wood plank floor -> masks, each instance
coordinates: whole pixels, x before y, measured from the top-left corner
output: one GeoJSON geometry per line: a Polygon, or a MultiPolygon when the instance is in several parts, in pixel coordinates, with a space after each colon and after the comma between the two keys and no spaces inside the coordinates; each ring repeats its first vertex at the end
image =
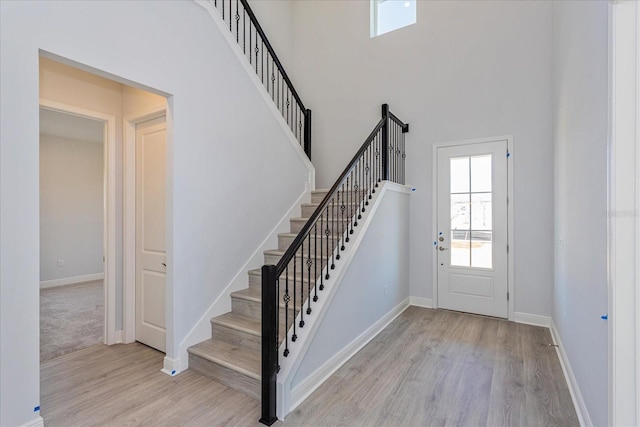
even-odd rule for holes
{"type": "MultiPolygon", "coordinates": [[[[547,329],[513,323],[501,320],[446,311],[410,307],[333,375],[285,420],[276,425],[294,426],[577,426],[578,422],[556,353],[547,329]]],[[[188,370],[173,378],[160,372],[163,354],[139,344],[108,346],[100,345],[44,363],[41,370],[41,411],[47,427],[62,426],[256,426],[260,413],[259,402],[188,370]]]]}

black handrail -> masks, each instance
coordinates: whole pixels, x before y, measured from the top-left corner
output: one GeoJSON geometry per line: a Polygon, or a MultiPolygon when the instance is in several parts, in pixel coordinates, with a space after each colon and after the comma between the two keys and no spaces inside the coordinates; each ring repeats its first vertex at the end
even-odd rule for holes
{"type": "Polygon", "coordinates": [[[297,340],[296,327],[304,327],[304,315],[312,312],[312,302],[318,301],[318,290],[323,291],[325,279],[330,279],[330,273],[353,232],[381,181],[388,180],[404,184],[405,134],[409,129],[409,125],[404,123],[390,112],[387,104],[382,104],[382,117],[305,224],[276,266],[266,265],[262,267],[262,417],[259,421],[270,426],[277,420],[275,395],[278,366],[280,281],[284,281],[284,358],[289,354],[289,324],[292,328],[291,343],[297,340]],[[295,320],[298,312],[301,318],[297,326],[295,320]],[[290,304],[293,308],[290,323],[290,304]],[[290,288],[294,293],[291,298],[290,288]]]}
{"type": "Polygon", "coordinates": [[[247,0],[213,0],[214,7],[220,10],[223,21],[228,22],[229,31],[234,34],[237,42],[276,105],[295,136],[300,142],[307,156],[311,159],[311,110],[306,108],[260,24],[259,23],[247,0]],[[294,99],[297,109],[290,110],[289,94],[294,99]],[[263,53],[264,48],[267,52],[266,63],[263,53]],[[249,47],[247,51],[247,31],[248,29],[249,47]],[[245,22],[247,16],[250,23],[245,22]],[[257,55],[260,51],[260,61],[257,55]],[[235,2],[235,15],[233,15],[234,7],[235,2]]]}

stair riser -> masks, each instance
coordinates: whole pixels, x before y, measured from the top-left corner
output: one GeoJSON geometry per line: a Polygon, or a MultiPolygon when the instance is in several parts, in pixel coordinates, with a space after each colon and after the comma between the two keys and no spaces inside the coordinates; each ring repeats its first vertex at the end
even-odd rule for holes
{"type": "Polygon", "coordinates": [[[261,349],[261,337],[236,329],[223,325],[212,323],[212,338],[215,340],[220,340],[236,346],[241,346],[252,349],[259,350],[261,349]]]}
{"type": "MultiPolygon", "coordinates": [[[[264,254],[264,265],[277,265],[282,257],[281,255],[274,255],[264,254]]],[[[305,272],[307,271],[307,267],[305,263],[307,258],[306,255],[304,259],[300,259],[299,255],[295,260],[296,271],[299,273],[303,267],[305,272]]],[[[326,257],[321,260],[320,268],[324,268],[327,263],[326,257]]],[[[292,261],[289,266],[290,273],[293,273],[293,267],[294,263],[292,261]]],[[[311,258],[316,262],[320,261],[320,258],[311,258]]]]}
{"type": "MultiPolygon", "coordinates": [[[[335,218],[328,222],[324,217],[321,222],[318,218],[317,228],[314,227],[309,234],[325,235],[325,229],[329,226],[329,231],[334,230],[338,230],[340,226],[345,227],[347,225],[343,225],[349,223],[349,218],[345,218],[344,221],[340,221],[340,218],[335,218]]],[[[300,232],[307,222],[307,219],[303,220],[297,218],[290,220],[289,227],[290,233],[298,234],[300,232]]]]}
{"type": "Polygon", "coordinates": [[[242,392],[255,399],[260,400],[261,390],[260,381],[206,359],[201,358],[190,353],[189,358],[189,369],[213,379],[229,387],[242,392]]]}
{"type": "MultiPolygon", "coordinates": [[[[261,289],[261,276],[249,275],[249,288],[261,289]]],[[[301,280],[305,287],[308,285],[308,277],[305,271],[304,279],[297,275],[296,281],[296,285],[300,287],[301,280]]],[[[280,287],[280,293],[284,296],[285,282],[285,277],[281,275],[280,282],[281,286],[280,287]]],[[[292,276],[290,276],[288,281],[290,289],[293,285],[294,281],[292,276]]],[[[313,279],[313,272],[312,277],[313,279]]]]}
{"type": "MultiPolygon", "coordinates": [[[[355,212],[359,212],[358,206],[354,205],[350,205],[346,206],[343,215],[341,209],[339,205],[334,204],[334,206],[329,206],[328,210],[330,219],[345,219],[351,216],[355,212]]],[[[315,211],[317,207],[312,205],[302,205],[301,208],[301,216],[307,218],[311,217],[311,216],[315,211]]],[[[324,211],[325,215],[325,219],[327,210],[324,211]]]]}
{"type": "MultiPolygon", "coordinates": [[[[232,297],[232,311],[235,313],[240,314],[256,319],[261,320],[261,301],[252,301],[244,299],[236,298],[232,297]]],[[[280,312],[279,314],[281,319],[284,319],[284,315],[285,311],[284,307],[280,307],[280,312]]],[[[291,307],[289,311],[292,311],[292,305],[291,307]]]]}
{"type": "MultiPolygon", "coordinates": [[[[338,239],[337,235],[333,239],[329,238],[330,239],[318,236],[305,239],[304,246],[304,253],[306,258],[308,253],[314,254],[326,253],[328,246],[330,251],[336,246],[338,239]]],[[[278,235],[278,249],[284,251],[288,249],[298,236],[290,234],[291,235],[278,235]]],[[[300,256],[300,250],[297,255],[300,256]]]]}
{"type": "MultiPolygon", "coordinates": [[[[314,191],[311,196],[311,202],[314,203],[321,203],[327,193],[327,191],[316,192],[314,191]]],[[[361,190],[357,192],[353,191],[354,192],[349,192],[345,191],[340,193],[342,199],[343,195],[347,195],[350,197],[356,197],[354,198],[362,197],[364,191],[365,193],[367,189],[361,189],[361,190]]]]}

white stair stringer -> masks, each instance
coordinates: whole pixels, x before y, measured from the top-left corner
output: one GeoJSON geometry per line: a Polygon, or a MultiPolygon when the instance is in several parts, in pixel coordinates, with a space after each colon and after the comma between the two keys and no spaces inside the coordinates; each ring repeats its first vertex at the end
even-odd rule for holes
{"type": "MultiPolygon", "coordinates": [[[[319,300],[312,305],[312,312],[304,315],[305,327],[296,329],[297,338],[295,342],[291,342],[292,330],[288,331],[289,353],[288,357],[283,357],[284,342],[279,349],[279,360],[280,370],[277,376],[277,416],[281,420],[307,397],[354,354],[374,337],[409,305],[408,275],[404,283],[396,283],[397,289],[393,289],[395,301],[383,303],[391,306],[382,308],[380,313],[374,313],[370,324],[354,334],[345,345],[334,350],[332,354],[319,355],[309,354],[309,350],[325,319],[335,315],[329,312],[336,296],[340,292],[350,268],[359,251],[368,249],[361,246],[384,200],[391,194],[397,194],[406,205],[403,211],[406,217],[397,216],[397,208],[390,217],[395,221],[405,221],[400,226],[406,228],[406,235],[400,238],[406,246],[406,259],[408,255],[408,199],[411,189],[403,185],[384,181],[374,194],[365,213],[350,238],[334,270],[330,270],[330,278],[324,280],[324,290],[318,292],[319,300]],[[308,358],[315,359],[311,364],[317,367],[311,372],[305,373],[303,379],[294,383],[301,366],[308,358]]],[[[366,287],[368,281],[375,281],[376,268],[373,264],[370,270],[372,277],[359,277],[357,286],[363,286],[364,292],[369,292],[366,287]]],[[[407,264],[399,268],[408,272],[408,260],[402,260],[407,264]]],[[[387,285],[385,285],[383,299],[387,299],[387,285]]],[[[353,307],[353,312],[357,313],[362,307],[353,307]]],[[[299,325],[300,313],[295,320],[295,324],[299,325]]]]}

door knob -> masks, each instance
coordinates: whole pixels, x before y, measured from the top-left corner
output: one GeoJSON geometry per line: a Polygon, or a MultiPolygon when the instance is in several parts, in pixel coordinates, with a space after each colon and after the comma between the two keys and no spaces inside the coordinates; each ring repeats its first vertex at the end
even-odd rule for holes
{"type": "Polygon", "coordinates": [[[439,248],[440,251],[445,251],[443,250],[449,249],[441,246],[439,248]]]}

